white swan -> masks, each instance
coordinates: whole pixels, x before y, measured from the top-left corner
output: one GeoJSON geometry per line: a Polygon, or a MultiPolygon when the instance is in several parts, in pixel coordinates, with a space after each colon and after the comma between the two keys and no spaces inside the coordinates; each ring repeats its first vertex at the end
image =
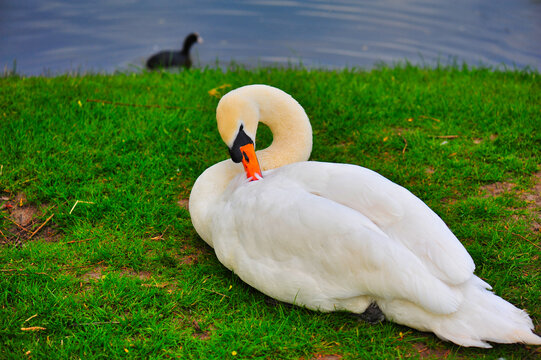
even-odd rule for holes
{"type": "Polygon", "coordinates": [[[303,109],[291,96],[280,90],[266,85],[250,85],[233,90],[221,99],[217,108],[218,129],[223,140],[229,146],[232,159],[223,161],[207,169],[197,180],[190,195],[189,208],[193,225],[200,236],[214,249],[219,260],[248,284],[275,299],[322,311],[345,310],[361,314],[374,301],[388,319],[423,331],[432,331],[440,338],[465,346],[490,347],[487,342],[541,344],[541,338],[534,334],[532,322],[526,313],[492,293],[488,284],[473,274],[475,265],[466,250],[439,217],[409,191],[368,169],[353,165],[308,161],[312,145],[311,125],[303,109]],[[256,153],[263,171],[261,180],[253,149],[258,122],[268,125],[273,134],[273,142],[268,148],[256,153]],[[248,181],[241,165],[242,160],[249,174],[258,181],[248,181]]]}

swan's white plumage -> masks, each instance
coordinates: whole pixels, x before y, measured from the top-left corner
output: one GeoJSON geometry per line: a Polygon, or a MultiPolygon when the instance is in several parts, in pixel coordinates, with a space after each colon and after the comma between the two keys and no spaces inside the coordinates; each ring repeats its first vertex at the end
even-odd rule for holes
{"type": "Polygon", "coordinates": [[[193,224],[200,236],[214,248],[220,261],[247,283],[275,299],[322,311],[345,310],[361,313],[375,300],[388,319],[422,330],[432,331],[442,338],[466,346],[490,347],[485,341],[541,343],[541,339],[531,332],[533,325],[526,313],[490,292],[486,283],[473,274],[474,264],[468,253],[440,218],[421,201],[407,190],[372,171],[355,165],[314,162],[307,161],[311,148],[311,130],[307,116],[295,100],[280,90],[262,85],[252,85],[235,90],[223,97],[217,109],[218,126],[223,139],[230,146],[241,123],[254,138],[258,121],[266,123],[274,134],[274,141],[269,148],[257,153],[264,171],[262,180],[250,182],[246,179],[241,165],[227,160],[210,167],[197,180],[192,190],[189,206],[193,224]]]}

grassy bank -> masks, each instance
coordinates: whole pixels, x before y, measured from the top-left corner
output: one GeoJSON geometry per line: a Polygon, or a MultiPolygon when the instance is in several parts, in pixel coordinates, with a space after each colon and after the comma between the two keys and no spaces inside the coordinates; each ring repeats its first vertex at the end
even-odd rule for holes
{"type": "MultiPolygon", "coordinates": [[[[342,313],[324,314],[270,302],[224,268],[192,228],[186,202],[195,179],[203,170],[229,155],[215,128],[215,109],[220,95],[233,88],[254,82],[277,86],[295,97],[305,108],[314,128],[313,160],[354,163],[370,168],[411,190],[440,215],[470,252],[477,266],[476,274],[494,286],[494,292],[530,313],[539,333],[541,317],[540,207],[541,171],[541,82],[539,74],[461,69],[424,69],[406,67],[365,72],[350,71],[334,72],[265,69],[222,73],[214,70],[103,76],[0,79],[0,358],[251,358],[356,358],[493,358],[519,359],[540,356],[540,349],[521,345],[496,345],[493,350],[467,349],[440,341],[434,336],[387,322],[370,326],[342,313]]],[[[258,147],[270,144],[270,133],[263,131],[258,147]]]]}

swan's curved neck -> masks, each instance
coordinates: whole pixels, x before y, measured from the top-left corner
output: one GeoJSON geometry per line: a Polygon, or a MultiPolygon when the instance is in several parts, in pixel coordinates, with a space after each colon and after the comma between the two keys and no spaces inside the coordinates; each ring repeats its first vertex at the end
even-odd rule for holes
{"type": "Polygon", "coordinates": [[[252,85],[241,89],[249,89],[245,96],[249,97],[258,108],[259,118],[258,120],[269,127],[273,135],[273,140],[270,146],[265,149],[256,152],[258,158],[261,166],[262,170],[267,170],[272,169],[295,162],[304,161],[308,160],[312,147],[312,131],[309,119],[301,105],[288,94],[278,89],[269,86],[261,85],[252,85]]]}

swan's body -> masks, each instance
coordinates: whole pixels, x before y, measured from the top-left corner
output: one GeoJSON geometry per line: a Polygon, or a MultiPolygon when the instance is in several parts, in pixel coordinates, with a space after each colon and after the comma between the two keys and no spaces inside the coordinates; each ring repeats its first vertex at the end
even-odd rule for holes
{"type": "Polygon", "coordinates": [[[507,343],[518,342],[541,344],[541,338],[531,332],[533,325],[527,314],[489,291],[490,286],[473,274],[474,264],[466,250],[438,216],[409,191],[372,171],[355,165],[325,163],[308,161],[312,143],[310,123],[302,107],[292,98],[280,90],[262,85],[252,85],[237,89],[224,96],[217,108],[218,127],[223,139],[231,149],[242,131],[254,140],[258,121],[268,124],[275,138],[270,147],[257,153],[263,172],[263,180],[248,181],[240,164],[227,160],[210,167],[197,180],[191,193],[189,207],[193,224],[200,236],[215,249],[218,259],[247,283],[275,299],[323,311],[344,310],[361,313],[375,301],[388,319],[425,331],[432,331],[442,338],[464,346],[491,347],[486,341],[507,343]]]}

